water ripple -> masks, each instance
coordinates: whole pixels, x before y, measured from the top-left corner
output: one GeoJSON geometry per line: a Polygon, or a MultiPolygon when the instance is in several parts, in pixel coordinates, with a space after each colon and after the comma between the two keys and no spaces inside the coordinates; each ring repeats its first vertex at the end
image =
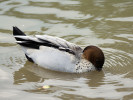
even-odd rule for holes
{"type": "Polygon", "coordinates": [[[12,30],[12,26],[16,26],[20,27],[24,29],[24,28],[28,28],[28,29],[32,28],[32,32],[34,28],[34,30],[38,30],[41,28],[38,26],[42,26],[43,22],[39,21],[41,20],[30,19],[30,20],[22,18],[20,18],[22,19],[11,16],[0,15],[0,22],[5,24],[0,24],[0,29],[3,29],[10,30],[8,29],[12,30]]]}
{"type": "Polygon", "coordinates": [[[55,3],[53,2],[59,3],[63,5],[71,5],[75,4],[73,5],[80,4],[80,2],[79,1],[67,0],[31,0],[29,1],[36,2],[45,2],[43,3],[48,2],[52,3],[50,2],[55,3]]]}
{"type": "Polygon", "coordinates": [[[53,14],[57,16],[58,17],[60,17],[68,19],[87,19],[92,17],[90,14],[86,15],[83,14],[78,11],[73,11],[75,10],[71,11],[73,10],[63,10],[55,8],[51,8],[41,7],[27,6],[23,7],[19,7],[15,8],[15,11],[18,11],[22,13],[29,14],[53,14]]]}

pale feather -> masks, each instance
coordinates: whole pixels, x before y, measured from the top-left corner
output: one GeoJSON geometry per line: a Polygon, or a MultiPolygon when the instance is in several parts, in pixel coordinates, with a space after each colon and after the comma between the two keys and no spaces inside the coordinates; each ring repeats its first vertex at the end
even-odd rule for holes
{"type": "Polygon", "coordinates": [[[32,58],[35,63],[45,68],[54,70],[58,71],[69,72],[73,72],[71,73],[75,72],[75,66],[77,59],[75,56],[66,52],[60,51],[58,49],[50,48],[52,47],[41,46],[39,50],[35,49],[27,49],[26,54],[28,54],[29,57],[32,58]]]}
{"type": "Polygon", "coordinates": [[[69,42],[63,39],[58,37],[54,37],[46,35],[35,35],[37,38],[43,40],[48,41],[58,46],[63,48],[67,48],[71,50],[75,53],[76,56],[80,57],[80,55],[78,54],[82,53],[82,51],[81,47],[75,44],[69,42]]]}

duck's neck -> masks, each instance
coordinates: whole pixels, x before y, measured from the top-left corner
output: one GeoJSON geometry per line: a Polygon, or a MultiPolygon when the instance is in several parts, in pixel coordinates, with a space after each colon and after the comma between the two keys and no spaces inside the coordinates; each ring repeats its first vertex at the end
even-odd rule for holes
{"type": "Polygon", "coordinates": [[[93,71],[96,70],[93,64],[87,60],[83,58],[81,58],[79,62],[78,61],[75,67],[76,72],[80,73],[85,72],[93,71]]]}

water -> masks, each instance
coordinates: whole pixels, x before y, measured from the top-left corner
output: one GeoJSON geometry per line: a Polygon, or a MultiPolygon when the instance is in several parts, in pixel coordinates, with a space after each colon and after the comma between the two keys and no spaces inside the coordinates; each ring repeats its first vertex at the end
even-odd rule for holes
{"type": "Polygon", "coordinates": [[[44,100],[89,100],[129,100],[133,99],[133,12],[133,0],[68,0],[1,0],[0,3],[0,68],[0,99],[3,100],[44,100]],[[80,74],[72,74],[52,71],[44,69],[34,64],[27,61],[20,47],[15,42],[15,40],[12,35],[12,26],[16,26],[23,30],[27,35],[44,34],[60,37],[79,45],[83,48],[88,45],[95,45],[101,48],[105,54],[106,60],[104,66],[103,71],[99,72],[92,72],[80,74]],[[50,88],[43,88],[41,87],[48,85],[50,88]]]}

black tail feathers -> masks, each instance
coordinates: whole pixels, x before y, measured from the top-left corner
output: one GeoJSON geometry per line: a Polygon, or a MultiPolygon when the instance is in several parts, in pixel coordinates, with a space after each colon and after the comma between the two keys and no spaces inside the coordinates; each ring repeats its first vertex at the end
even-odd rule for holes
{"type": "Polygon", "coordinates": [[[13,26],[13,35],[16,36],[14,35],[19,35],[26,36],[20,29],[15,26],[13,26]]]}
{"type": "MultiPolygon", "coordinates": [[[[13,35],[16,36],[20,35],[23,36],[27,36],[23,33],[25,32],[23,32],[18,28],[15,26],[13,26],[13,35]]],[[[22,40],[16,37],[14,38],[18,41],[20,41],[22,40]]]]}

